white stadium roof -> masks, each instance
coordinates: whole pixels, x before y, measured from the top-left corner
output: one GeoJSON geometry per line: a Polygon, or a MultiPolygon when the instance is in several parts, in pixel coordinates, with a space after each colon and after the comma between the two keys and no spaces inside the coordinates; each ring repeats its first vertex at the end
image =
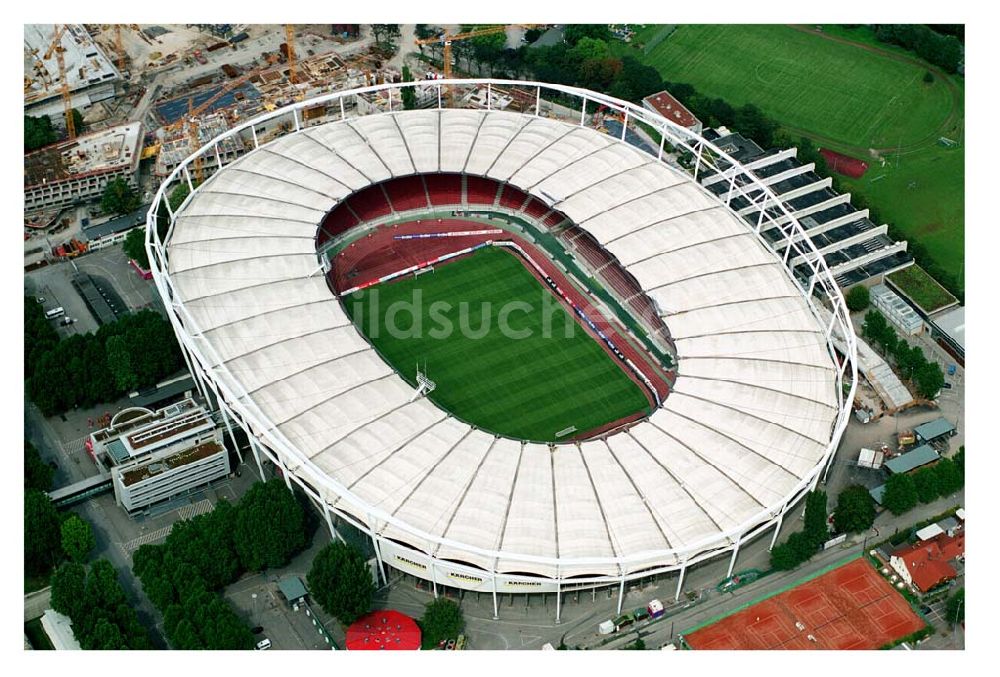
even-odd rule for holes
{"type": "Polygon", "coordinates": [[[461,560],[492,571],[564,577],[581,574],[613,576],[650,567],[676,565],[693,553],[731,543],[759,520],[777,515],[825,456],[838,415],[837,370],[820,323],[778,259],[739,217],[687,176],[628,144],[588,128],[524,114],[478,110],[423,110],[351,118],[286,135],[228,165],[203,184],[177,217],[167,248],[173,292],[204,336],[209,373],[262,415],[296,455],[282,459],[294,474],[310,466],[332,480],[328,486],[314,486],[329,504],[368,525],[370,512],[392,516],[379,524],[380,534],[442,559],[461,560]],[[661,308],[677,349],[677,385],[651,417],[607,439],[550,447],[498,438],[460,422],[425,398],[412,401],[413,389],[387,365],[356,330],[320,274],[314,238],[320,221],[339,201],[368,184],[413,173],[464,172],[508,182],[561,210],[618,258],[661,308]]]}

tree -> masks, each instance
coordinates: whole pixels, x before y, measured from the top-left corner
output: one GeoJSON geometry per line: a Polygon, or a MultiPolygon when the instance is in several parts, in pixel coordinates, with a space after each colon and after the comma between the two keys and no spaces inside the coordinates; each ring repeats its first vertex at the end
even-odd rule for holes
{"type": "Polygon", "coordinates": [[[84,124],[83,115],[75,108],[71,108],[71,114],[73,119],[75,131],[78,136],[84,130],[84,124]]]}
{"type": "Polygon", "coordinates": [[[48,496],[40,490],[30,489],[24,493],[24,564],[26,572],[35,575],[47,573],[61,557],[61,536],[59,518],[55,508],[48,496]]]}
{"type": "Polygon", "coordinates": [[[140,227],[129,231],[123,244],[123,249],[126,256],[145,270],[149,270],[150,266],[147,252],[145,246],[145,229],[140,227]]]}
{"type": "Polygon", "coordinates": [[[940,494],[940,485],[938,477],[938,472],[935,467],[925,467],[918,470],[912,475],[918,499],[922,503],[929,503],[937,499],[940,494]]]}
{"type": "Polygon", "coordinates": [[[936,474],[936,478],[939,496],[943,497],[951,494],[957,491],[963,486],[964,482],[961,472],[953,459],[949,458],[943,458],[932,467],[936,474]]]}
{"type": "Polygon", "coordinates": [[[565,26],[563,37],[566,43],[572,47],[584,38],[591,38],[611,42],[612,36],[610,30],[606,24],[569,24],[565,26]]]}
{"type": "Polygon", "coordinates": [[[859,312],[865,310],[870,305],[870,293],[868,288],[863,285],[855,285],[848,293],[846,297],[846,304],[849,310],[853,312],[859,312]]]}
{"type": "Polygon", "coordinates": [[[139,206],[139,198],[136,192],[123,178],[118,177],[111,180],[106,184],[101,201],[101,208],[104,212],[117,215],[127,214],[136,210],[139,206]]]}
{"type": "Polygon", "coordinates": [[[234,523],[234,541],[236,551],[244,568],[251,572],[285,565],[295,553],[299,552],[306,545],[305,520],[304,511],[292,492],[278,478],[262,483],[255,483],[239,502],[234,523]]]}
{"type": "Polygon", "coordinates": [[[947,621],[953,626],[964,621],[965,612],[964,597],[964,587],[958,589],[954,594],[950,596],[947,602],[945,613],[947,621]]]}
{"type": "Polygon", "coordinates": [[[925,399],[931,399],[935,398],[943,387],[945,382],[943,373],[940,366],[937,362],[926,362],[917,369],[913,377],[918,393],[925,399]]]}
{"type": "Polygon", "coordinates": [[[96,540],[91,525],[86,521],[74,514],[64,521],[61,526],[61,541],[62,549],[69,558],[76,562],[83,562],[92,549],[96,546],[96,540]]]}
{"type": "Polygon", "coordinates": [[[376,44],[384,48],[388,49],[394,46],[394,41],[399,39],[401,35],[399,24],[372,24],[372,31],[374,35],[376,44]]]}
{"type": "MultiPolygon", "coordinates": [[[[405,87],[400,89],[401,98],[404,110],[411,110],[416,108],[416,95],[414,87],[405,87]]],[[[403,82],[412,82],[413,78],[410,70],[408,66],[404,65],[402,68],[402,78],[403,82]]]]}
{"type": "Polygon", "coordinates": [[[826,541],[829,531],[827,525],[827,497],[824,491],[815,490],[806,495],[806,501],[803,530],[810,542],[817,548],[826,541]]]}
{"type": "Polygon", "coordinates": [[[106,343],[107,359],[107,365],[114,379],[115,384],[118,391],[126,392],[138,387],[138,379],[132,363],[132,353],[124,336],[111,336],[106,343]]]}
{"type": "Polygon", "coordinates": [[[24,114],[24,152],[30,152],[50,144],[56,142],[56,134],[52,127],[51,119],[46,115],[35,117],[24,114]]]}
{"type": "Polygon", "coordinates": [[[354,548],[340,541],[336,541],[325,547],[317,554],[307,575],[307,580],[311,594],[325,611],[337,618],[345,625],[352,623],[358,618],[369,611],[375,589],[370,570],[361,554],[354,548]]]}
{"type": "Polygon", "coordinates": [[[915,483],[912,476],[905,474],[894,474],[889,477],[885,485],[885,489],[881,505],[896,515],[901,515],[916,506],[919,500],[915,483]]]}
{"type": "Polygon", "coordinates": [[[791,534],[785,542],[774,547],[771,552],[771,567],[777,570],[789,570],[798,566],[813,556],[818,548],[818,544],[804,531],[799,531],[791,534]]]}
{"type": "Polygon", "coordinates": [[[934,76],[930,71],[926,71],[922,79],[924,83],[928,84],[932,84],[935,80],[934,76]]]}
{"type": "Polygon", "coordinates": [[[24,489],[36,489],[42,491],[47,491],[50,489],[54,472],[53,468],[43,461],[37,449],[29,442],[25,439],[24,446],[24,489]]]}
{"type": "Polygon", "coordinates": [[[84,595],[86,576],[86,571],[83,565],[78,562],[64,562],[56,570],[51,579],[51,605],[54,610],[71,618],[78,618],[85,608],[84,595]]]}
{"type": "Polygon", "coordinates": [[[834,523],[836,530],[840,533],[858,533],[868,530],[874,523],[876,514],[874,501],[869,492],[863,485],[850,485],[840,492],[834,514],[834,523]]]}
{"type": "Polygon", "coordinates": [[[463,632],[465,626],[463,614],[459,606],[451,600],[442,597],[432,601],[426,605],[425,611],[418,623],[422,633],[422,648],[429,649],[436,647],[442,640],[453,639],[463,632]]]}

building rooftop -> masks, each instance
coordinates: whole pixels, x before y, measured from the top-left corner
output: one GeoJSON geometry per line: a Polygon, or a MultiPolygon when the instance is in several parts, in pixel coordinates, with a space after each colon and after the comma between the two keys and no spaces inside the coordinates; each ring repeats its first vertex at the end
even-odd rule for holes
{"type": "Polygon", "coordinates": [[[900,474],[909,472],[920,467],[936,461],[940,458],[938,452],[928,445],[922,445],[912,450],[888,461],[884,465],[892,474],[900,474]]]}
{"type": "Polygon", "coordinates": [[[41,619],[42,627],[56,650],[81,650],[81,647],[74,634],[70,618],[50,608],[46,609],[41,619]]]}
{"type": "MultiPolygon", "coordinates": [[[[25,91],[24,100],[26,105],[36,103],[60,95],[61,80],[56,55],[54,49],[48,59],[44,58],[55,36],[57,24],[25,24],[24,29],[24,76],[28,87],[25,91]]],[[[96,44],[83,26],[76,24],[68,24],[62,34],[60,43],[63,49],[66,78],[72,91],[100,83],[120,79],[120,73],[101,48],[96,44]]]]}
{"type": "Polygon", "coordinates": [[[665,90],[646,97],[642,101],[665,118],[685,128],[690,128],[701,123],[688,109],[668,92],[665,90]]]}
{"type": "Polygon", "coordinates": [[[301,579],[297,576],[288,576],[279,580],[279,589],[287,601],[292,602],[299,600],[308,593],[301,579]]]}
{"type": "Polygon", "coordinates": [[[141,122],[133,122],[128,124],[93,133],[52,145],[24,156],[24,188],[50,182],[64,180],[94,173],[109,171],[136,165],[139,157],[142,133],[141,122]]]}
{"type": "Polygon", "coordinates": [[[916,587],[922,591],[926,591],[944,581],[955,577],[956,572],[949,562],[963,555],[965,534],[961,533],[953,536],[942,533],[930,539],[896,551],[894,555],[902,560],[910,574],[916,587]]]}
{"type": "Polygon", "coordinates": [[[914,428],[914,432],[922,441],[930,441],[947,434],[951,434],[955,430],[955,426],[944,417],[940,417],[929,422],[919,425],[914,428]]]}
{"type": "Polygon", "coordinates": [[[83,227],[84,234],[88,240],[93,241],[114,234],[130,230],[139,226],[144,225],[146,215],[150,207],[150,204],[144,204],[132,213],[117,217],[96,225],[90,225],[83,227]]]}
{"type": "Polygon", "coordinates": [[[128,486],[157,475],[214,455],[224,448],[213,440],[187,448],[174,454],[142,465],[122,473],[122,484],[128,486]]]}
{"type": "Polygon", "coordinates": [[[965,306],[959,306],[948,311],[933,319],[934,324],[965,350],[964,335],[965,324],[964,315],[965,306]]]}

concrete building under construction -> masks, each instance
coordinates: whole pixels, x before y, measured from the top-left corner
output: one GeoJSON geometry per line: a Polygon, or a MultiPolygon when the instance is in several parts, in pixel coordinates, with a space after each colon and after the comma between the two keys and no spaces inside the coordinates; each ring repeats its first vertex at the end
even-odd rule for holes
{"type": "MultiPolygon", "coordinates": [[[[84,111],[95,103],[114,97],[116,83],[121,80],[121,73],[82,25],[68,24],[60,37],[59,45],[63,50],[65,76],[69,86],[72,107],[84,111]]],[[[25,24],[24,29],[24,99],[25,113],[34,116],[48,115],[58,124],[62,123],[64,106],[60,97],[62,83],[55,50],[51,48],[59,26],[51,24],[25,24]]]]}
{"type": "Polygon", "coordinates": [[[136,186],[136,176],[141,155],[142,125],[136,122],[97,132],[49,146],[24,156],[24,179],[25,213],[63,207],[101,197],[108,180],[122,177],[132,186],[136,186]]]}

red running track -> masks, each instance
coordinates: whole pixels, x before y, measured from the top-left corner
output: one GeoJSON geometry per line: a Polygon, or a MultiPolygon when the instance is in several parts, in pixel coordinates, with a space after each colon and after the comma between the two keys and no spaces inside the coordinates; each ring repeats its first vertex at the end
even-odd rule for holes
{"type": "MultiPolygon", "coordinates": [[[[453,219],[430,219],[380,227],[349,245],[333,258],[329,278],[333,287],[339,292],[433,258],[490,240],[507,240],[517,243],[591,319],[598,328],[611,338],[620,351],[641,368],[652,383],[662,401],[670,392],[667,370],[650,368],[648,357],[622,336],[617,324],[612,324],[584,293],[580,292],[551,260],[531,243],[509,232],[498,235],[479,235],[403,240],[393,239],[399,235],[480,230],[488,228],[484,223],[453,219]]],[[[579,324],[644,392],[651,406],[655,406],[655,402],[646,387],[573,312],[569,311],[579,324]]],[[[589,438],[643,418],[642,412],[580,435],[577,439],[589,438]]],[[[537,271],[525,263],[525,268],[538,278],[537,271]]]]}

